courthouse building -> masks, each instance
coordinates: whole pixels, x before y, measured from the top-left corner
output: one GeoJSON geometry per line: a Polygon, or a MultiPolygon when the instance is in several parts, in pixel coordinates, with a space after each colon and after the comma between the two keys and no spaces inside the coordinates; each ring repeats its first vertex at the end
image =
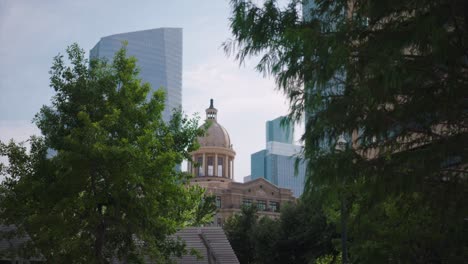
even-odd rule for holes
{"type": "Polygon", "coordinates": [[[207,192],[216,196],[216,202],[218,209],[214,221],[216,225],[222,225],[226,219],[236,213],[240,213],[242,205],[250,206],[253,205],[257,206],[259,215],[268,216],[274,218],[278,217],[281,206],[287,203],[295,202],[292,191],[284,188],[280,188],[264,179],[260,178],[246,183],[239,183],[234,181],[234,162],[236,154],[227,131],[222,125],[218,123],[217,116],[218,111],[213,104],[213,99],[211,99],[210,106],[206,111],[206,122],[209,122],[209,126],[204,136],[198,139],[200,146],[198,150],[191,153],[193,161],[188,163],[188,171],[192,173],[195,177],[191,180],[191,185],[195,184],[207,189],[207,192]]]}

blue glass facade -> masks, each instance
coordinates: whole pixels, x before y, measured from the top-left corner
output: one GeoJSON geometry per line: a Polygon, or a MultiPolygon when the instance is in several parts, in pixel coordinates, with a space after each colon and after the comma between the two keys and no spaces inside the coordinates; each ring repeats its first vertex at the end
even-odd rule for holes
{"type": "Polygon", "coordinates": [[[283,121],[284,117],[279,117],[275,119],[270,121],[266,121],[266,141],[268,142],[272,141],[285,143],[292,144],[293,142],[294,127],[290,122],[286,122],[282,125],[282,119],[283,121]]]}
{"type": "Polygon", "coordinates": [[[90,52],[90,58],[105,58],[110,61],[113,59],[114,55],[122,46],[123,42],[127,42],[127,55],[134,56],[137,60],[137,65],[140,70],[140,76],[143,81],[149,83],[154,91],[162,87],[166,92],[166,106],[162,116],[165,121],[170,120],[173,108],[180,108],[182,104],[182,28],[158,28],[154,29],[125,33],[103,37],[93,48],[90,52]]]}
{"type": "Polygon", "coordinates": [[[298,167],[298,172],[299,173],[295,174],[295,164],[296,158],[292,156],[286,156],[274,154],[269,154],[266,158],[267,175],[271,175],[272,180],[269,180],[276,185],[283,188],[291,189],[295,197],[299,197],[303,193],[305,177],[305,170],[306,168],[305,163],[301,162],[298,167]]]}
{"type": "Polygon", "coordinates": [[[271,178],[267,178],[267,174],[265,172],[265,166],[266,168],[265,162],[266,154],[266,150],[262,150],[251,155],[251,180],[254,180],[258,178],[264,178],[271,181],[271,178]]]}
{"type": "Polygon", "coordinates": [[[280,187],[291,189],[295,197],[299,197],[303,192],[305,177],[305,172],[306,166],[304,162],[299,163],[297,174],[295,172],[296,155],[301,152],[301,146],[293,145],[293,124],[285,127],[280,125],[283,117],[266,122],[266,149],[256,152],[251,155],[251,180],[263,178],[280,187]]]}

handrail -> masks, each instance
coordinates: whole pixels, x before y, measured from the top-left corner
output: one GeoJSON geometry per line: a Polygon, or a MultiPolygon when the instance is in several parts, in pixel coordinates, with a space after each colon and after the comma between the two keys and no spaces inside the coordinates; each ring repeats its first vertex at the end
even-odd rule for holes
{"type": "Polygon", "coordinates": [[[205,235],[200,229],[199,231],[199,235],[202,241],[207,249],[208,263],[211,264],[218,264],[221,262],[218,262],[218,258],[211,245],[205,235]],[[214,263],[212,263],[212,258],[214,259],[214,263]]]}

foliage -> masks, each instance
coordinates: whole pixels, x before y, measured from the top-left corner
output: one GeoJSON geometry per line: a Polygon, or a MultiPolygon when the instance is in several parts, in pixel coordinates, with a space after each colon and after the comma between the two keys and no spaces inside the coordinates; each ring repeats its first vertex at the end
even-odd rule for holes
{"type": "Polygon", "coordinates": [[[336,254],[333,244],[333,240],[337,238],[333,225],[327,223],[319,203],[311,201],[301,201],[296,205],[292,204],[284,206],[281,210],[280,218],[275,220],[268,217],[260,217],[256,216],[256,209],[252,207],[243,208],[241,214],[233,216],[227,220],[224,229],[233,248],[241,263],[270,263],[268,264],[281,263],[311,263],[320,256],[328,254],[336,254]]]}
{"type": "Polygon", "coordinates": [[[306,195],[326,189],[331,190],[324,201],[333,206],[333,198],[346,197],[351,237],[349,241],[352,259],[365,263],[450,263],[458,263],[467,258],[466,214],[467,204],[462,202],[468,191],[467,150],[468,136],[467,129],[468,45],[468,2],[459,0],[392,1],[388,0],[354,1],[303,1],[292,0],[282,8],[275,0],[266,0],[261,8],[250,1],[232,0],[231,32],[235,38],[224,43],[225,51],[234,53],[240,62],[251,56],[261,56],[256,70],[275,77],[279,89],[288,96],[290,103],[290,119],[298,121],[305,115],[306,129],[303,137],[308,168],[306,195]],[[334,153],[334,145],[339,135],[346,135],[351,144],[343,153],[334,153]],[[413,237],[399,236],[404,230],[410,230],[413,237]],[[409,221],[391,211],[404,212],[409,221]],[[402,246],[415,241],[416,246],[402,246]],[[429,229],[419,229],[418,224],[429,229]],[[465,236],[454,234],[462,231],[465,236]]]}
{"type": "Polygon", "coordinates": [[[211,195],[205,194],[205,195],[201,201],[196,201],[195,203],[197,206],[194,217],[192,218],[194,219],[192,224],[190,225],[197,226],[201,226],[204,224],[210,223],[213,221],[213,217],[217,209],[216,204],[216,197],[215,195],[211,195]]]}
{"type": "Polygon", "coordinates": [[[337,264],[342,263],[341,256],[342,255],[337,256],[329,255],[324,255],[316,260],[314,264],[337,264]]]}
{"type": "Polygon", "coordinates": [[[127,57],[125,47],[117,52],[112,63],[100,60],[93,60],[88,64],[83,51],[75,44],[67,49],[68,61],[61,55],[56,56],[50,72],[51,87],[56,91],[50,106],[44,106],[36,116],[35,122],[42,132],[42,137],[31,137],[29,153],[24,144],[10,143],[0,143],[0,155],[9,157],[9,165],[1,164],[1,174],[6,177],[1,185],[0,216],[3,225],[16,225],[19,235],[29,235],[32,245],[51,263],[109,263],[116,258],[128,263],[143,263],[144,256],[159,262],[166,262],[171,254],[179,254],[185,249],[179,241],[168,239],[169,235],[188,225],[198,224],[205,219],[204,215],[213,213],[208,203],[202,204],[204,192],[200,187],[187,187],[188,175],[175,169],[196,146],[194,142],[203,131],[198,129],[197,119],[188,119],[179,111],[174,112],[172,120],[166,124],[162,119],[161,113],[164,108],[164,92],[160,89],[147,100],[150,85],[139,80],[135,57],[127,57]]]}
{"type": "Polygon", "coordinates": [[[280,225],[279,231],[280,235],[275,251],[278,255],[277,263],[311,263],[319,257],[323,255],[332,254],[338,254],[334,248],[334,242],[339,236],[335,230],[335,226],[328,222],[322,209],[322,205],[320,200],[311,199],[303,197],[296,205],[292,205],[285,207],[281,210],[280,225]]]}
{"type": "Polygon", "coordinates": [[[242,209],[241,214],[237,214],[227,219],[223,228],[234,251],[240,263],[255,263],[255,242],[253,234],[256,224],[257,226],[258,217],[256,213],[258,209],[254,206],[243,206],[242,209]]]}

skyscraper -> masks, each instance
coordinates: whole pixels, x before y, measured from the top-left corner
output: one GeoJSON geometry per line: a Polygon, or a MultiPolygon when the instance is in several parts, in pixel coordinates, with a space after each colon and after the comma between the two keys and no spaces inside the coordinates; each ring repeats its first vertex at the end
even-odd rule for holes
{"type": "Polygon", "coordinates": [[[290,144],[294,143],[293,142],[294,126],[288,122],[284,122],[284,124],[282,124],[282,119],[283,121],[284,117],[279,117],[275,119],[270,121],[266,121],[266,141],[268,142],[272,141],[285,143],[290,144]]]}
{"type": "Polygon", "coordinates": [[[303,193],[305,173],[306,166],[304,162],[299,163],[297,174],[295,172],[296,155],[300,153],[302,147],[293,144],[293,124],[286,122],[284,127],[279,124],[284,117],[280,117],[266,123],[266,149],[257,152],[251,155],[251,180],[263,178],[282,188],[291,189],[295,197],[299,197],[303,193]]]}
{"type": "Polygon", "coordinates": [[[182,28],[158,28],[146,30],[117,34],[104,37],[90,50],[90,58],[104,58],[110,61],[113,59],[115,53],[122,47],[124,42],[127,42],[127,55],[134,56],[137,60],[137,65],[140,70],[140,76],[143,81],[148,83],[152,86],[151,97],[152,92],[162,87],[166,93],[165,107],[162,118],[166,121],[170,120],[173,108],[180,108],[182,104],[182,28]]]}

